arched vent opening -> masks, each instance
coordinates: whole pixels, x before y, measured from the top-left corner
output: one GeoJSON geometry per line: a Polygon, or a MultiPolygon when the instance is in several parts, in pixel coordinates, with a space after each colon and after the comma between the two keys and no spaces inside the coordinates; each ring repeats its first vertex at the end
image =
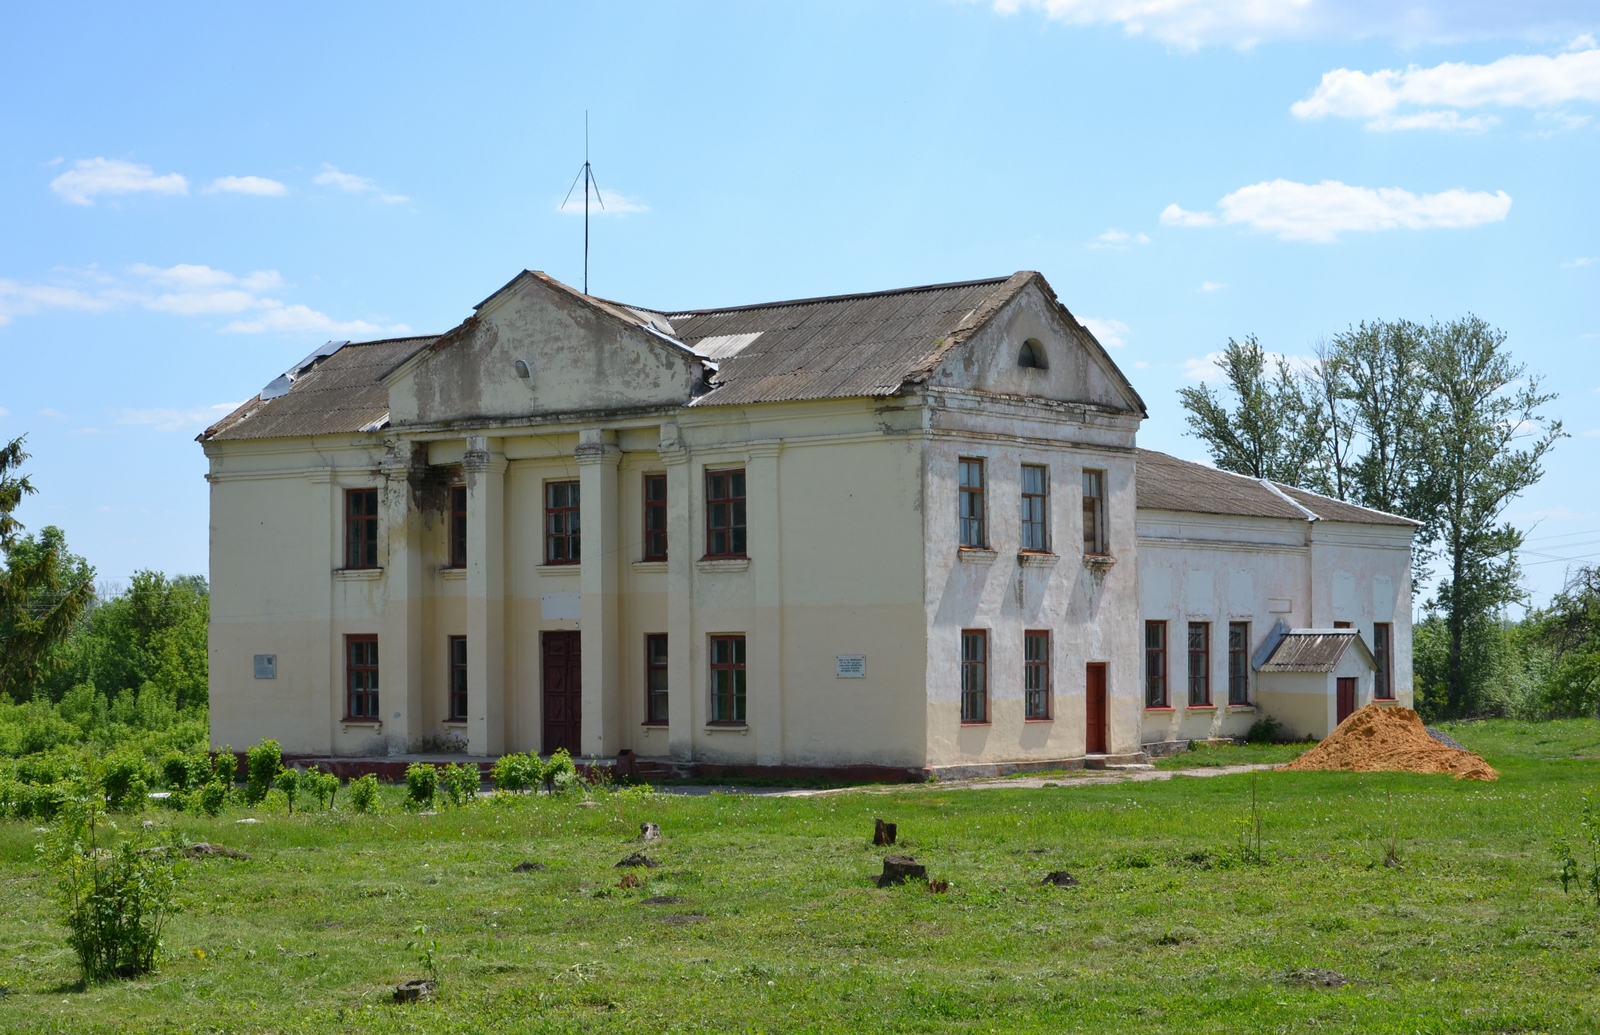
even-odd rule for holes
{"type": "Polygon", "coordinates": [[[1044,346],[1036,339],[1028,339],[1022,345],[1018,359],[1018,365],[1023,368],[1038,369],[1043,370],[1048,368],[1048,359],[1044,346]]]}

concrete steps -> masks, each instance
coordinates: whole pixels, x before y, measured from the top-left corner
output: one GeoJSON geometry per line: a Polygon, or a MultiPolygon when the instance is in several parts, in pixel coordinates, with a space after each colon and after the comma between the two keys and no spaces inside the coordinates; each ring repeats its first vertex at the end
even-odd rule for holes
{"type": "Polygon", "coordinates": [[[1154,768],[1145,752],[1140,752],[1117,754],[1090,754],[1084,758],[1084,769],[1095,770],[1149,770],[1154,768]]]}

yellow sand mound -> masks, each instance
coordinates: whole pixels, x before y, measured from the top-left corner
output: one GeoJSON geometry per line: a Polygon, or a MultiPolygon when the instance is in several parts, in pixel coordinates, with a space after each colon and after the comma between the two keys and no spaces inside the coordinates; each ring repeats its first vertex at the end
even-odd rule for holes
{"type": "Polygon", "coordinates": [[[1450,748],[1430,737],[1416,711],[1397,706],[1386,707],[1370,704],[1346,718],[1330,735],[1309,751],[1283,768],[1289,770],[1340,770],[1362,772],[1450,773],[1457,779],[1497,780],[1498,774],[1478,754],[1450,748]]]}

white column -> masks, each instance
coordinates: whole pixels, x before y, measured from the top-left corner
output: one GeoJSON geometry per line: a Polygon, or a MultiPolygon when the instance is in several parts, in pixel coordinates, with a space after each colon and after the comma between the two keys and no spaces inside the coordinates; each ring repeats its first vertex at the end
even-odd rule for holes
{"type": "Polygon", "coordinates": [[[782,557],[779,463],[781,440],[751,442],[746,473],[748,548],[754,585],[755,605],[747,645],[747,717],[756,741],[757,765],[781,765],[784,760],[784,720],[781,577],[782,557]]]}
{"type": "Polygon", "coordinates": [[[580,478],[581,565],[580,569],[582,658],[582,696],[581,741],[583,754],[599,757],[613,756],[620,747],[620,659],[618,599],[620,550],[618,540],[618,467],[621,457],[613,432],[590,428],[581,432],[575,455],[580,478]]]}
{"type": "Polygon", "coordinates": [[[327,673],[328,701],[328,726],[319,739],[321,750],[332,751],[339,722],[344,716],[343,636],[336,630],[337,622],[333,603],[335,570],[344,566],[342,513],[343,494],[333,483],[333,468],[325,467],[311,469],[306,475],[312,486],[313,498],[320,494],[321,504],[312,528],[311,547],[306,558],[312,578],[307,584],[318,588],[307,601],[314,608],[306,617],[313,621],[321,620],[326,631],[317,656],[306,659],[312,678],[319,672],[327,673]]]}
{"type": "Polygon", "coordinates": [[[504,643],[505,608],[504,529],[504,490],[506,463],[499,440],[470,435],[463,461],[467,492],[467,588],[466,599],[468,667],[468,751],[474,755],[499,755],[505,750],[504,643]]]}
{"type": "Polygon", "coordinates": [[[696,698],[694,658],[698,652],[694,637],[692,586],[695,561],[703,547],[693,523],[691,465],[676,424],[661,425],[659,454],[667,469],[668,570],[667,577],[669,752],[673,760],[691,760],[696,698]]]}
{"type": "Polygon", "coordinates": [[[383,492],[387,551],[384,560],[384,607],[380,640],[380,692],[385,735],[402,737],[410,750],[427,734],[424,725],[421,617],[425,581],[419,531],[413,499],[413,484],[419,483],[425,466],[425,448],[406,440],[391,442],[381,468],[386,482],[383,492]]]}

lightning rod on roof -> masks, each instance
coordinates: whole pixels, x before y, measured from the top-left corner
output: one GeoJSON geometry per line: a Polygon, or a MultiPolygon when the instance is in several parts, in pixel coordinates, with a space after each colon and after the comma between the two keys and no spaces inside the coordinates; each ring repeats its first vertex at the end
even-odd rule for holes
{"type": "Polygon", "coordinates": [[[561,208],[565,210],[567,202],[581,179],[585,187],[584,204],[584,249],[583,292],[588,295],[589,235],[589,222],[590,210],[589,206],[590,190],[592,185],[595,200],[603,210],[604,206],[599,187],[594,177],[589,159],[589,144],[588,113],[586,109],[585,116],[585,160],[566,197],[561,208]]]}

